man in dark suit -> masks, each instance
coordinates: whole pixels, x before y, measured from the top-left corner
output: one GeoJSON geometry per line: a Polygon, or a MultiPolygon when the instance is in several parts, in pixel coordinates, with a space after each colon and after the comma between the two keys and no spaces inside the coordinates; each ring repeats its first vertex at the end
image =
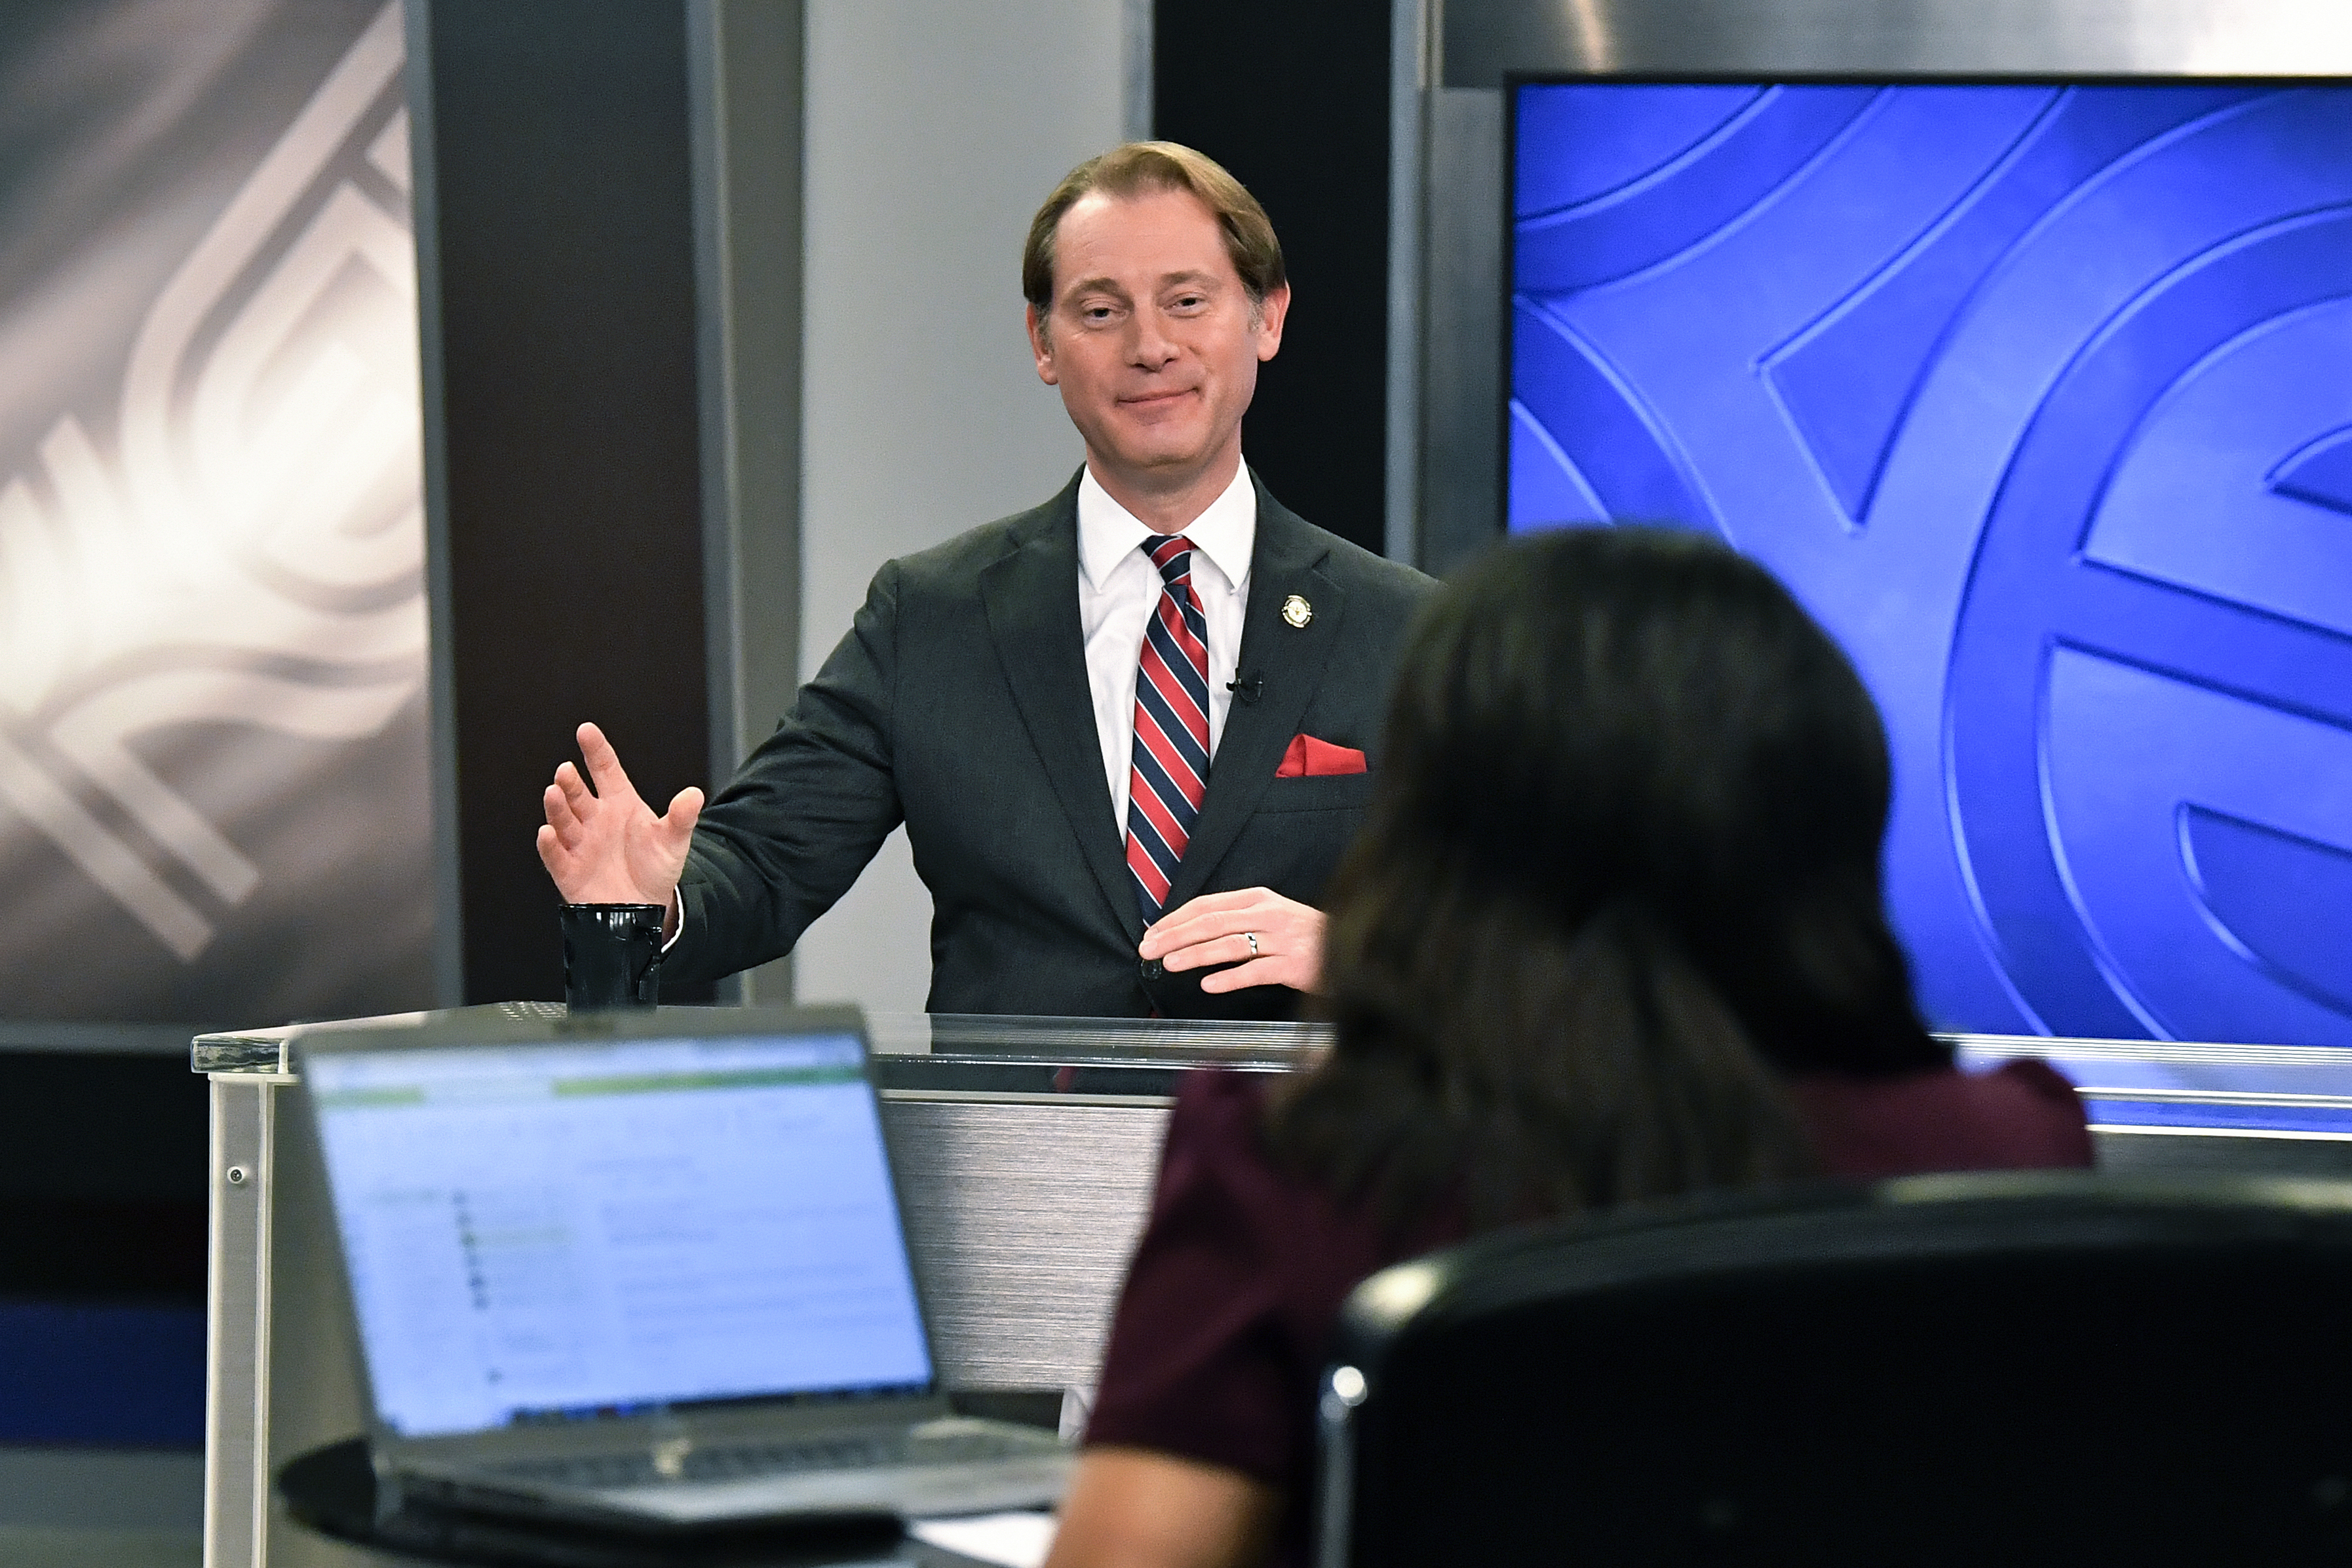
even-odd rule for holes
{"type": "Polygon", "coordinates": [[[691,981],[781,956],[849,887],[893,828],[907,824],[917,870],[934,896],[932,1011],[1287,1018],[1320,969],[1322,890],[1368,802],[1386,692],[1402,637],[1430,580],[1312,527],[1278,505],[1241,462],[1240,428],[1260,364],[1276,352],[1290,296],[1272,228],[1255,201],[1211,160],[1170,143],[1123,146],[1073,171],[1036,215],[1023,260],[1029,329],[1040,378],[1057,388],[1086,444],[1087,465],[1053,501],[882,568],[852,629],[777,729],[706,811],[691,789],[658,817],[637,798],[610,746],[591,725],[579,737],[594,789],[566,762],[547,791],[540,853],[568,901],[666,903],[671,912],[665,976],[691,981]]]}

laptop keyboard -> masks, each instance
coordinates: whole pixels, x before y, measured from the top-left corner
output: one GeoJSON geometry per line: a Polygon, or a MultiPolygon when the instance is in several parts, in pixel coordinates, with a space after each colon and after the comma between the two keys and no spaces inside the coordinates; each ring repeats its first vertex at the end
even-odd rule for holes
{"type": "Polygon", "coordinates": [[[678,1481],[716,1481],[882,1467],[959,1465],[1036,1454],[1036,1444],[989,1432],[919,1437],[902,1431],[866,1437],[787,1444],[775,1443],[691,1448],[661,1465],[645,1453],[509,1461],[487,1467],[498,1474],[533,1481],[598,1490],[678,1481]]]}

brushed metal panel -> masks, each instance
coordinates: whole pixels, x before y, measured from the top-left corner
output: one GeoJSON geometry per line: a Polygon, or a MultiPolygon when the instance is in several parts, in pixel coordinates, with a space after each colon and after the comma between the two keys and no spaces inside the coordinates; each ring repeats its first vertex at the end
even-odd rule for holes
{"type": "Polygon", "coordinates": [[[1195,1065],[1297,1066],[1331,1044],[1336,1031],[1328,1022],[1230,1019],[1125,1019],[871,1012],[866,1016],[873,1050],[879,1055],[918,1053],[954,1059],[1006,1054],[1027,1060],[1121,1061],[1181,1061],[1195,1065]]]}
{"type": "Polygon", "coordinates": [[[2352,73],[2352,9],[2338,0],[1444,0],[1440,72],[1446,87],[1500,87],[1506,73],[1808,73],[2326,75],[2352,73]]]}
{"type": "Polygon", "coordinates": [[[1096,1379],[1113,1305],[1148,1209],[1168,1112],[1163,1106],[886,1099],[883,1111],[906,1207],[910,1244],[929,1309],[943,1382],[958,1388],[1090,1386],[1096,1379]]]}

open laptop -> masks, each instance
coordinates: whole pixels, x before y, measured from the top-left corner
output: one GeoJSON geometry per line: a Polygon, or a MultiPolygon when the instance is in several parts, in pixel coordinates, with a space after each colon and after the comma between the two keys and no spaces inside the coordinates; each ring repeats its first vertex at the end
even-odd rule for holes
{"type": "Polygon", "coordinates": [[[1059,1496],[1071,1459],[1051,1433],[953,1416],[941,1390],[872,1083],[860,1015],[847,1009],[676,1009],[552,1021],[462,1016],[417,1027],[325,1031],[297,1038],[294,1049],[311,1137],[330,1196],[362,1366],[380,1517],[411,1501],[434,1508],[668,1531],[793,1519],[950,1513],[1039,1505],[1059,1496]]]}

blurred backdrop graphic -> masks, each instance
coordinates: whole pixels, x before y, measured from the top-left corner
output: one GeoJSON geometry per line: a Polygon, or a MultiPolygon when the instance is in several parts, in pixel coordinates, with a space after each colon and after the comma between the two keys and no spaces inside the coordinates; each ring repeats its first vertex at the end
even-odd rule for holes
{"type": "Polygon", "coordinates": [[[430,997],[431,843],[415,280],[400,8],[379,0],[194,5],[177,0],[10,5],[0,21],[0,1018],[236,1022],[414,1008],[430,997]]]}

